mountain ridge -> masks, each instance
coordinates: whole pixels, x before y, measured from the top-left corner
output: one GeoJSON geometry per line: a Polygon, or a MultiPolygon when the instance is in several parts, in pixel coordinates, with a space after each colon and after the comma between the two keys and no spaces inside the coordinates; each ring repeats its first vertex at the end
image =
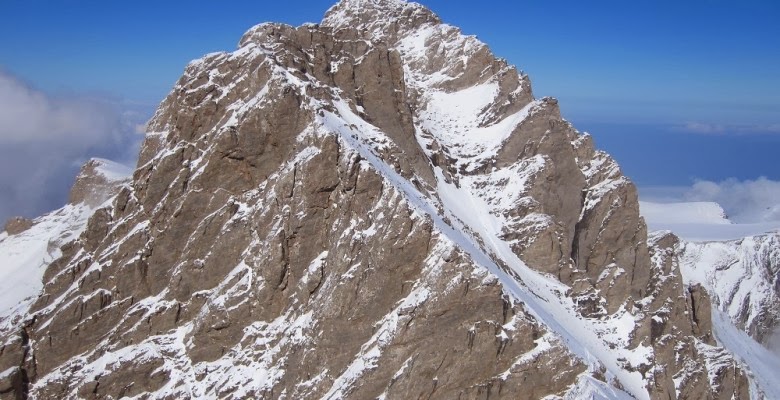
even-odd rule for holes
{"type": "Polygon", "coordinates": [[[271,398],[523,397],[573,398],[586,394],[599,398],[747,397],[747,375],[713,338],[706,290],[684,284],[670,242],[655,240],[650,250],[634,187],[611,158],[561,118],[556,99],[534,99],[528,77],[494,56],[485,45],[444,23],[423,6],[399,1],[343,1],[329,10],[321,25],[260,24],[248,30],[233,53],[213,53],[191,63],[152,118],[132,181],[91,217],[83,234],[46,270],[44,288],[19,334],[23,356],[6,351],[0,361],[21,364],[13,379],[25,374],[30,397],[271,398]]]}

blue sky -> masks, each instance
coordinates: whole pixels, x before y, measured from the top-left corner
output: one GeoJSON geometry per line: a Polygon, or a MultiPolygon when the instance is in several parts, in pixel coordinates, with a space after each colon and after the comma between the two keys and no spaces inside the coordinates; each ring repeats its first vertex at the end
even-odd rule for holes
{"type": "MultiPolygon", "coordinates": [[[[594,1],[488,0],[470,3],[447,0],[422,1],[445,20],[488,43],[497,55],[504,57],[530,75],[536,95],[559,97],[564,116],[580,129],[592,132],[598,145],[612,153],[640,187],[690,185],[697,179],[720,181],[730,178],[749,180],[764,176],[778,181],[780,170],[773,158],[780,148],[780,12],[778,1],[663,0],[633,1],[598,0],[594,1]]],[[[0,5],[0,72],[53,99],[102,99],[133,108],[138,115],[148,114],[170,89],[188,61],[211,51],[232,50],[244,31],[258,22],[276,21],[294,24],[319,21],[333,0],[287,2],[265,1],[133,1],[3,0],[0,5]]]]}
{"type": "MultiPolygon", "coordinates": [[[[693,119],[722,124],[775,124],[780,103],[780,23],[780,2],[768,1],[573,1],[483,1],[476,7],[463,2],[431,0],[424,2],[448,22],[462,27],[466,33],[477,35],[498,53],[530,74],[538,94],[560,97],[572,118],[602,122],[687,122],[693,119]]],[[[42,89],[50,91],[93,91],[156,104],[178,77],[186,62],[207,52],[232,49],[244,30],[261,21],[279,21],[295,24],[319,20],[332,1],[279,2],[257,1],[137,1],[133,2],[9,0],[1,2],[0,65],[42,89]]]]}

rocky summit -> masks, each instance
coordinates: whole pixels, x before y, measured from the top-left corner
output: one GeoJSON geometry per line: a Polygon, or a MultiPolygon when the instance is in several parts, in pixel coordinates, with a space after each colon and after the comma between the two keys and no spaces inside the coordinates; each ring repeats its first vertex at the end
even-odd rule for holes
{"type": "MultiPolygon", "coordinates": [[[[476,39],[447,24],[422,5],[400,0],[342,0],[328,11],[321,23],[300,26],[266,23],[249,29],[234,52],[210,54],[190,63],[149,124],[137,166],[128,180],[95,165],[86,166],[66,208],[32,221],[14,220],[0,237],[0,253],[35,233],[46,254],[31,267],[41,271],[31,297],[0,313],[0,399],[629,399],[760,399],[770,389],[714,334],[713,311],[723,303],[703,281],[684,277],[682,271],[702,248],[687,246],[672,235],[649,235],[639,211],[636,189],[609,155],[595,149],[592,139],[562,119],[556,99],[534,97],[528,77],[476,39]],[[48,241],[45,226],[68,212],[79,215],[60,225],[65,239],[48,241]]],[[[755,306],[774,313],[760,320],[735,312],[735,330],[766,333],[775,323],[778,309],[770,303],[755,306]]],[[[777,273],[776,251],[769,262],[777,273]]]]}

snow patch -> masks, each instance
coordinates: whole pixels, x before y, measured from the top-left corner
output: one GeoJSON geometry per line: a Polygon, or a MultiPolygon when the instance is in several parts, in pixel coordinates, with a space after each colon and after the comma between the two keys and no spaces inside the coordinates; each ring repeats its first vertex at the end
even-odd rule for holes
{"type": "MultiPolygon", "coordinates": [[[[745,333],[734,326],[727,315],[713,308],[712,315],[713,331],[718,342],[726,348],[746,365],[749,373],[760,390],[769,399],[780,399],[780,363],[780,357],[776,354],[767,350],[745,333]]],[[[750,391],[755,393],[755,389],[750,391]]]]}
{"type": "Polygon", "coordinates": [[[11,316],[20,316],[25,314],[43,287],[43,275],[49,264],[61,255],[60,247],[66,243],[76,239],[85,230],[88,219],[96,210],[84,204],[73,205],[69,204],[60,209],[34,220],[34,225],[29,229],[16,235],[6,236],[0,239],[0,330],[6,330],[5,324],[10,323],[11,316]]]}
{"type": "Polygon", "coordinates": [[[564,400],[581,400],[585,399],[594,400],[633,400],[634,397],[604,382],[597,380],[585,372],[578,377],[577,383],[565,394],[564,400]]]}
{"type": "Polygon", "coordinates": [[[133,167],[129,166],[109,160],[100,158],[93,158],[92,160],[94,163],[96,172],[108,182],[121,182],[130,178],[134,170],[133,167]]]}
{"type": "MultiPolygon", "coordinates": [[[[486,268],[501,282],[504,289],[516,299],[524,303],[530,313],[561,337],[571,351],[582,359],[602,365],[633,395],[642,399],[648,398],[645,378],[637,371],[632,372],[625,368],[628,361],[633,367],[650,362],[647,358],[648,350],[642,347],[632,350],[624,348],[614,350],[599,335],[590,322],[581,318],[573,301],[564,295],[567,288],[555,279],[541,275],[524,264],[514,253],[508,243],[500,239],[498,228],[503,224],[498,224],[494,216],[488,215],[491,208],[467,188],[460,188],[446,181],[438,171],[438,190],[447,219],[440,215],[440,208],[388,165],[361,139],[359,133],[370,132],[377,134],[378,129],[353,114],[345,102],[337,102],[336,107],[339,114],[324,112],[317,118],[322,127],[338,134],[348,146],[359,152],[364,159],[380,174],[407,198],[411,206],[430,218],[441,233],[471,256],[474,262],[486,268]],[[495,261],[500,258],[509,268],[508,272],[495,261]],[[479,245],[478,241],[483,242],[487,252],[479,245]]],[[[355,374],[345,372],[346,377],[332,387],[330,394],[341,393],[355,374]]],[[[370,358],[350,368],[356,373],[371,365],[370,358]]]]}

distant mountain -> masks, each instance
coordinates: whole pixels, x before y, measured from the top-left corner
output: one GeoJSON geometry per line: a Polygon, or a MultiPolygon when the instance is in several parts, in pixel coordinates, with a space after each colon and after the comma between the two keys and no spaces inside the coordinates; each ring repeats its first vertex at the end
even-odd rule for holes
{"type": "Polygon", "coordinates": [[[129,182],[131,170],[124,166],[104,159],[92,159],[83,166],[73,186],[69,203],[60,209],[34,220],[19,218],[11,218],[0,235],[0,318],[5,324],[0,328],[4,332],[12,328],[9,324],[27,313],[30,304],[39,294],[43,286],[42,278],[46,269],[51,263],[62,255],[61,248],[66,244],[77,239],[86,228],[89,217],[108,200],[112,198],[122,185],[129,182]]]}
{"type": "Polygon", "coordinates": [[[0,398],[289,399],[525,398],[529,399],[772,398],[771,364],[756,363],[718,337],[719,328],[763,332],[772,324],[751,329],[751,313],[719,319],[710,307],[728,303],[711,284],[684,271],[701,268],[687,257],[696,251],[669,233],[648,235],[635,188],[612,159],[561,117],[556,99],[534,97],[528,77],[492,54],[486,45],[443,22],[423,5],[397,0],[343,0],[330,9],[321,23],[297,27],[268,23],[250,28],[232,53],[213,53],[190,63],[149,124],[137,167],[128,182],[100,168],[77,181],[72,199],[88,204],[65,225],[56,215],[72,215],[74,204],[29,224],[17,220],[0,238],[2,271],[32,270],[24,293],[8,299],[0,355],[0,398]],[[26,234],[47,245],[47,254],[28,263],[9,264],[26,234]],[[105,192],[108,201],[85,201],[105,192]]]}
{"type": "Polygon", "coordinates": [[[780,381],[776,373],[780,368],[780,343],[774,342],[780,329],[780,234],[780,223],[774,222],[747,224],[735,224],[727,219],[721,207],[716,203],[701,202],[681,203],[656,203],[640,202],[641,210],[650,227],[660,231],[651,235],[651,242],[673,241],[671,248],[679,263],[681,273],[687,286],[702,285],[713,299],[714,333],[719,342],[749,366],[755,381],[766,390],[767,398],[780,398],[780,381]],[[669,231],[682,238],[673,237],[669,231]]]}

